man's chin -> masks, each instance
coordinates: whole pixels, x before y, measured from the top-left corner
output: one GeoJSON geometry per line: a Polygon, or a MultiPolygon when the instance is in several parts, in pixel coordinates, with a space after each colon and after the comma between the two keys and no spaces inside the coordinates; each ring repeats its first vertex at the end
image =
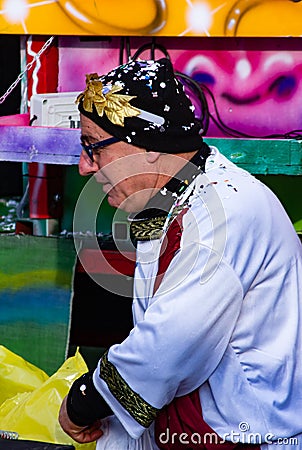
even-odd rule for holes
{"type": "Polygon", "coordinates": [[[110,195],[107,195],[107,199],[108,203],[111,207],[118,208],[119,208],[120,203],[116,202],[110,195]]]}
{"type": "Polygon", "coordinates": [[[107,195],[107,200],[110,206],[114,208],[122,210],[128,213],[136,213],[144,208],[145,205],[141,205],[139,201],[133,201],[134,199],[127,198],[122,201],[120,201],[109,193],[107,195]]]}
{"type": "Polygon", "coordinates": [[[111,194],[107,195],[107,200],[109,205],[114,208],[123,210],[127,212],[129,212],[127,208],[127,202],[121,202],[114,198],[109,195],[111,194]]]}

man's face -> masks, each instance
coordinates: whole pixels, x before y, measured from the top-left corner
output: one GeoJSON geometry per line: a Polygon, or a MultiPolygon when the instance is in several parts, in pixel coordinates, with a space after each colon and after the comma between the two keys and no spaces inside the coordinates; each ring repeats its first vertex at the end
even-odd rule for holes
{"type": "MultiPolygon", "coordinates": [[[[145,150],[126,143],[121,141],[110,144],[103,148],[93,150],[93,162],[89,157],[87,153],[83,150],[80,157],[79,166],[79,173],[83,176],[95,174],[96,181],[103,185],[103,191],[108,195],[108,202],[111,206],[122,209],[128,212],[135,212],[141,210],[147,202],[156,192],[155,188],[158,177],[156,170],[157,165],[155,161],[150,162],[150,155],[145,150]]],[[[84,115],[81,115],[82,144],[89,145],[110,138],[109,134],[84,115]]]]}

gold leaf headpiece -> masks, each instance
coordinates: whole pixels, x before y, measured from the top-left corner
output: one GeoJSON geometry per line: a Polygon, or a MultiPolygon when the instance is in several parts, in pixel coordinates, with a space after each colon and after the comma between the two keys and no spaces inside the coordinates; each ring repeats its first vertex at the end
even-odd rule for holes
{"type": "Polygon", "coordinates": [[[100,81],[97,73],[94,73],[86,75],[86,89],[76,98],[76,104],[83,100],[83,108],[88,112],[93,112],[93,104],[98,114],[101,118],[105,112],[106,115],[111,122],[116,125],[124,126],[124,118],[137,116],[142,112],[133,106],[128,102],[137,96],[117,94],[123,88],[118,85],[113,85],[109,91],[105,94],[103,92],[104,88],[102,82],[100,81]]]}

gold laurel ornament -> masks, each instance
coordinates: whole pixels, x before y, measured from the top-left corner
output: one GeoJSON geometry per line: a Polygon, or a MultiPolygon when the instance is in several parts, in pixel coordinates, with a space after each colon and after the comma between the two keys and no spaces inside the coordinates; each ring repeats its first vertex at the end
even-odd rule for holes
{"type": "Polygon", "coordinates": [[[83,100],[83,108],[88,112],[93,113],[93,106],[94,106],[98,115],[103,118],[104,112],[108,118],[114,125],[124,126],[124,117],[134,117],[140,115],[141,111],[128,103],[137,96],[133,96],[116,93],[123,89],[123,87],[117,84],[109,87],[103,85],[97,73],[86,74],[86,89],[76,98],[76,104],[83,100]]]}

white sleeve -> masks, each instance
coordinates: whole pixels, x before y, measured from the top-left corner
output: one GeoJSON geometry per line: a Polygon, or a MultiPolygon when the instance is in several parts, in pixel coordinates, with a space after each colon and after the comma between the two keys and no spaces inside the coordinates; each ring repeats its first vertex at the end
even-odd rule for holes
{"type": "Polygon", "coordinates": [[[96,387],[104,397],[131,436],[138,438],[153,419],[158,409],[171,402],[174,397],[184,395],[194,390],[207,380],[219,363],[227,347],[241,308],[243,293],[240,281],[227,262],[212,253],[207,247],[195,243],[180,249],[171,262],[159,288],[155,295],[151,298],[143,320],[138,322],[127,338],[120,344],[112,346],[109,351],[107,362],[111,368],[105,377],[99,376],[99,369],[95,374],[94,379],[96,387]],[[119,382],[119,387],[113,385],[119,382]],[[128,401],[122,401],[126,397],[128,401]],[[137,415],[143,413],[142,417],[137,415]]]}

